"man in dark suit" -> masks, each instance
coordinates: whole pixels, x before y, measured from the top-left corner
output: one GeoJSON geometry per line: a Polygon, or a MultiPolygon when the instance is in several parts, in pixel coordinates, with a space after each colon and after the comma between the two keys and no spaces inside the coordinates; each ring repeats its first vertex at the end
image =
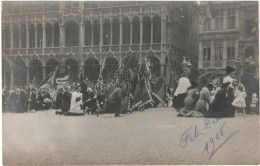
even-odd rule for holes
{"type": "Polygon", "coordinates": [[[88,98],[88,93],[87,89],[88,87],[87,86],[88,82],[88,78],[85,77],[83,81],[80,83],[81,91],[83,97],[82,101],[85,102],[88,98]]]}
{"type": "Polygon", "coordinates": [[[65,93],[63,94],[63,98],[61,106],[61,109],[62,113],[65,113],[69,111],[70,109],[71,103],[71,99],[72,95],[70,91],[70,87],[65,87],[65,93]]]}

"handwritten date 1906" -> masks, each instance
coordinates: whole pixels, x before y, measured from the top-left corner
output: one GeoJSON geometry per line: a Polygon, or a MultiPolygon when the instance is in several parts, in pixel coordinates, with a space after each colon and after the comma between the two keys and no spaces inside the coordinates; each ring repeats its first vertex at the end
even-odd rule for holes
{"type": "Polygon", "coordinates": [[[206,153],[210,154],[209,158],[207,159],[210,160],[212,158],[217,151],[219,149],[232,137],[239,131],[236,131],[234,132],[221,143],[220,144],[219,146],[216,146],[215,143],[218,142],[219,138],[224,136],[224,133],[223,128],[226,123],[227,122],[224,122],[221,127],[218,133],[217,131],[216,134],[214,137],[210,137],[210,140],[208,144],[208,140],[205,144],[204,149],[202,153],[206,152],[206,153]]]}

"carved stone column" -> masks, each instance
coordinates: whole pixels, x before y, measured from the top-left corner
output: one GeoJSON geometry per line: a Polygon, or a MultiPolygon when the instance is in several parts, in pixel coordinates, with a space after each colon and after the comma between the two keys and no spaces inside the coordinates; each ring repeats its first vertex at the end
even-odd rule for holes
{"type": "Polygon", "coordinates": [[[13,66],[11,66],[10,69],[11,70],[10,73],[11,71],[10,75],[11,73],[10,80],[10,87],[13,87],[13,81],[14,83],[13,79],[14,75],[13,70],[13,66]]]}
{"type": "Polygon", "coordinates": [[[153,44],[153,21],[151,19],[151,39],[150,43],[153,44]]]}
{"type": "Polygon", "coordinates": [[[142,46],[143,42],[143,21],[141,17],[140,19],[140,43],[142,46]]]}
{"type": "Polygon", "coordinates": [[[103,45],[103,21],[100,21],[100,45],[103,45]]]}
{"type": "Polygon", "coordinates": [[[43,81],[46,77],[46,66],[42,66],[43,72],[43,81]]]}
{"type": "Polygon", "coordinates": [[[29,81],[29,66],[26,66],[26,77],[27,83],[31,83],[29,81]]]}

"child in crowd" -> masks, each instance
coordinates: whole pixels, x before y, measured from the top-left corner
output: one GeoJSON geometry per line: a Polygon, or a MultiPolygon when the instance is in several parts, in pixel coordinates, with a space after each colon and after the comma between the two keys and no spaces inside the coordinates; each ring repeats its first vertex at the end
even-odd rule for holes
{"type": "Polygon", "coordinates": [[[236,113],[237,115],[237,110],[240,109],[242,109],[245,116],[245,108],[246,106],[245,99],[247,95],[245,91],[244,92],[244,88],[240,83],[235,91],[234,96],[235,98],[233,102],[232,101],[232,105],[236,107],[236,113]]]}

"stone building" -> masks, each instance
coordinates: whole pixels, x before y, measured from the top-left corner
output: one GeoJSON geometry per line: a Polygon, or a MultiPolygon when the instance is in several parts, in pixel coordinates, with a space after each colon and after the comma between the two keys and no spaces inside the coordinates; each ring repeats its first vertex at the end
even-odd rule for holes
{"type": "MultiPolygon", "coordinates": [[[[225,69],[227,65],[233,67],[237,69],[237,78],[240,78],[246,68],[249,68],[252,75],[256,76],[258,79],[258,73],[259,67],[258,63],[259,59],[258,52],[258,1],[252,2],[244,1],[239,2],[231,1],[224,1],[220,2],[213,2],[215,11],[215,18],[205,24],[200,25],[199,40],[199,70],[203,70],[208,72],[209,74],[221,76],[225,75],[225,69]]],[[[201,8],[205,7],[205,4],[202,3],[201,8]]]]}
{"type": "Polygon", "coordinates": [[[82,71],[83,75],[94,81],[98,79],[102,67],[106,69],[102,74],[105,80],[116,77],[116,71],[126,58],[133,54],[138,55],[139,60],[144,59],[149,62],[153,77],[158,77],[163,73],[168,82],[174,76],[178,76],[181,72],[181,63],[184,56],[192,61],[194,71],[197,67],[198,53],[197,35],[198,37],[198,25],[196,22],[198,15],[196,11],[197,4],[193,2],[118,2],[89,2],[85,1],[43,2],[38,1],[36,2],[3,2],[2,27],[2,39],[3,43],[2,50],[3,78],[3,85],[12,86],[22,86],[35,80],[37,84],[41,83],[44,78],[61,62],[65,62],[70,68],[73,73],[74,80],[77,81],[79,76],[79,72],[82,71]],[[110,71],[114,72],[111,74],[106,74],[110,71]]]}

